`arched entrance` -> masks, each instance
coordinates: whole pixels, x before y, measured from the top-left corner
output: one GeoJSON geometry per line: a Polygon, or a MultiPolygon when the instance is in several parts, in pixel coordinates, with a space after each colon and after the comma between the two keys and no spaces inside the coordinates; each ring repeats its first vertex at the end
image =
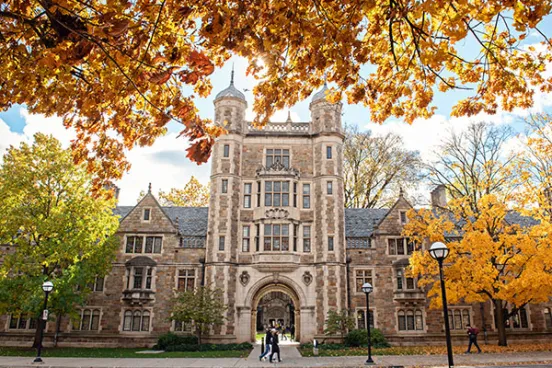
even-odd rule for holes
{"type": "Polygon", "coordinates": [[[295,341],[300,341],[300,305],[298,296],[293,289],[283,284],[268,284],[260,289],[254,296],[251,311],[251,341],[254,342],[258,331],[264,331],[265,327],[278,323],[284,326],[294,326],[295,330],[295,341]]]}

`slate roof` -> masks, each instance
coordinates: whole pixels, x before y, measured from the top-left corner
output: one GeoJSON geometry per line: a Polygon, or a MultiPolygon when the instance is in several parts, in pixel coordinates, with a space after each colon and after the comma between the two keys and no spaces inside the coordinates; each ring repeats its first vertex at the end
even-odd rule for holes
{"type": "MultiPolygon", "coordinates": [[[[178,229],[180,234],[184,236],[198,236],[205,237],[207,233],[208,221],[208,207],[161,207],[165,213],[173,223],[176,223],[178,217],[178,229]]],[[[114,209],[114,213],[121,216],[121,220],[130,213],[134,206],[118,206],[114,209]]]]}
{"type": "Polygon", "coordinates": [[[346,237],[368,237],[372,235],[375,227],[388,213],[389,209],[376,209],[354,208],[345,208],[345,229],[346,237]]]}

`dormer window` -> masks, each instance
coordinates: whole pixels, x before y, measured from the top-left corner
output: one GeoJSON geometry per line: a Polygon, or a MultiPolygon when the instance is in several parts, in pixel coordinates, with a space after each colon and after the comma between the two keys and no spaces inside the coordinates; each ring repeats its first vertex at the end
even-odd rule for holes
{"type": "Polygon", "coordinates": [[[407,223],[407,218],[406,211],[400,211],[400,221],[402,225],[403,223],[403,225],[407,223]]]}
{"type": "Polygon", "coordinates": [[[289,149],[266,149],[266,157],[265,161],[266,163],[266,167],[269,168],[278,162],[286,168],[290,168],[290,156],[289,149]]]}
{"type": "Polygon", "coordinates": [[[145,208],[143,211],[143,218],[142,216],[143,221],[150,221],[151,215],[151,209],[149,208],[145,208]]]}

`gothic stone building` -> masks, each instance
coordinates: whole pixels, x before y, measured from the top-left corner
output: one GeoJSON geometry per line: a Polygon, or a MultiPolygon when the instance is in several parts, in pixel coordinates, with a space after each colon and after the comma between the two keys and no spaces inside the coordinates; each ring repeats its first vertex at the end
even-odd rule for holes
{"type": "MultiPolygon", "coordinates": [[[[406,277],[404,269],[415,246],[400,234],[410,205],[401,195],[390,209],[344,209],[343,152],[343,134],[341,124],[341,105],[328,103],[325,99],[326,88],[314,95],[310,105],[311,121],[270,123],[262,130],[245,121],[246,99],[232,84],[214,100],[216,122],[227,122],[228,134],[219,138],[213,150],[210,208],[161,207],[150,191],[135,207],[117,207],[116,212],[121,215],[119,233],[121,245],[111,271],[104,279],[96,278],[88,304],[80,310],[80,319],[72,321],[61,319],[59,345],[120,346],[152,346],[158,336],[169,331],[189,333],[189,327],[170,320],[170,300],[178,290],[186,290],[202,285],[210,285],[224,290],[224,302],[228,305],[224,325],[214,328],[208,340],[223,343],[253,341],[256,331],[277,322],[295,326],[297,339],[304,343],[323,337],[325,320],[329,310],[353,309],[359,329],[364,328],[366,319],[365,297],[359,287],[369,281],[375,288],[370,297],[371,324],[382,331],[393,344],[442,343],[444,331],[442,311],[430,309],[425,292],[417,288],[415,279],[406,277]]],[[[531,340],[552,333],[551,304],[527,306],[509,321],[509,338],[531,340]]],[[[490,303],[472,305],[451,305],[449,317],[454,339],[458,342],[464,340],[466,323],[484,326],[490,339],[497,339],[490,303]]],[[[0,319],[1,339],[2,344],[27,344],[36,324],[33,319],[14,315],[0,319]]],[[[52,339],[55,323],[48,322],[46,339],[52,339]]],[[[442,187],[434,195],[435,200],[443,200],[442,187]]]]}

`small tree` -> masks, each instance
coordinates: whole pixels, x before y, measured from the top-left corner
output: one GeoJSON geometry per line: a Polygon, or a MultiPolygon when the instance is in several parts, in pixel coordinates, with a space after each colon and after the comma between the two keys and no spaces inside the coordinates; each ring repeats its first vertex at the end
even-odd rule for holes
{"type": "Polygon", "coordinates": [[[222,295],[222,290],[202,286],[194,290],[181,292],[173,300],[174,304],[171,313],[173,320],[185,323],[193,323],[199,344],[202,344],[201,336],[207,333],[209,328],[214,325],[222,325],[224,318],[223,312],[228,308],[223,302],[222,295]]]}
{"type": "MultiPolygon", "coordinates": [[[[195,207],[204,207],[208,206],[209,200],[209,184],[204,185],[193,176],[190,179],[183,189],[171,188],[169,192],[159,191],[158,194],[158,200],[162,206],[172,206],[195,207]]],[[[141,191],[138,200],[139,201],[146,195],[146,191],[141,191]]]]}
{"type": "Polygon", "coordinates": [[[345,337],[351,329],[355,328],[355,323],[354,319],[350,314],[348,310],[344,309],[339,312],[335,310],[331,309],[328,313],[328,317],[325,322],[326,324],[326,328],[324,331],[326,335],[334,335],[339,333],[341,337],[345,337]]]}

